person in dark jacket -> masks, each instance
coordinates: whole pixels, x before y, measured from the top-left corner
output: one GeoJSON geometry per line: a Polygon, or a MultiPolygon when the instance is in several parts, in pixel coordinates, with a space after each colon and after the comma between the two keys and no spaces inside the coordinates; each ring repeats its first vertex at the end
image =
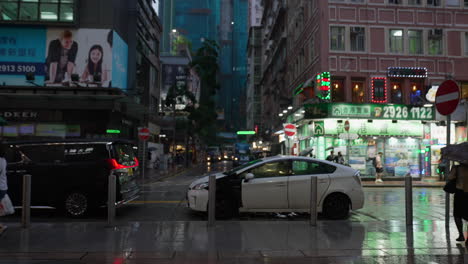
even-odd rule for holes
{"type": "MultiPolygon", "coordinates": [[[[456,179],[456,191],[454,195],[453,206],[453,215],[459,235],[456,241],[461,242],[466,241],[463,232],[463,219],[468,220],[468,168],[468,164],[461,164],[457,166],[453,166],[449,174],[449,180],[456,179]]],[[[466,244],[468,247],[468,239],[466,244]]]]}

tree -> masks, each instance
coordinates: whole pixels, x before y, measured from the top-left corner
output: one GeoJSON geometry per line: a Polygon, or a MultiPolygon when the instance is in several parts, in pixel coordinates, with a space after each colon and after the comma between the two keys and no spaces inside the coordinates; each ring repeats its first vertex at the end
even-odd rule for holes
{"type": "Polygon", "coordinates": [[[194,132],[207,144],[215,144],[216,140],[217,128],[216,124],[217,116],[215,109],[214,97],[220,86],[218,82],[218,75],[219,69],[218,62],[219,46],[214,40],[205,40],[201,48],[198,49],[190,66],[198,73],[201,83],[201,91],[200,100],[198,108],[190,107],[187,109],[190,113],[189,118],[192,122],[194,132]]]}

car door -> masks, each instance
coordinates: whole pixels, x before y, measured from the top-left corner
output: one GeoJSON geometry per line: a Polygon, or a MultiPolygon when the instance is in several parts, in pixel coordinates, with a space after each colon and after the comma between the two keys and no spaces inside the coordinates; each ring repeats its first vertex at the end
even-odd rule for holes
{"type": "Polygon", "coordinates": [[[288,207],[288,198],[287,194],[288,188],[288,178],[291,173],[291,162],[288,160],[281,160],[279,161],[273,161],[261,164],[243,173],[240,177],[244,177],[248,173],[252,173],[255,178],[248,180],[243,180],[242,185],[242,207],[249,209],[284,209],[288,207]]]}
{"type": "Polygon", "coordinates": [[[335,167],[331,165],[317,161],[301,160],[292,160],[292,169],[293,175],[289,177],[288,188],[288,193],[289,207],[292,209],[310,209],[310,190],[311,176],[317,176],[317,201],[319,204],[330,185],[330,173],[333,172],[335,167]]]}

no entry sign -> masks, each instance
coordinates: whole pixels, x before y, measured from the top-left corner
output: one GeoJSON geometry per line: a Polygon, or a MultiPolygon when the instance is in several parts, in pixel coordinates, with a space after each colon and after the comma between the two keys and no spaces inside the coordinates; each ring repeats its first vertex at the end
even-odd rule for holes
{"type": "Polygon", "coordinates": [[[140,128],[138,132],[138,135],[141,140],[148,140],[150,136],[150,130],[148,128],[144,127],[145,128],[140,128]]]}
{"type": "Polygon", "coordinates": [[[290,137],[295,135],[297,130],[295,125],[293,124],[285,124],[284,127],[285,134],[290,137]]]}
{"type": "Polygon", "coordinates": [[[436,94],[435,102],[437,111],[442,115],[449,115],[454,112],[458,105],[460,100],[460,90],[458,86],[454,81],[450,80],[445,80],[439,87],[436,94]]]}

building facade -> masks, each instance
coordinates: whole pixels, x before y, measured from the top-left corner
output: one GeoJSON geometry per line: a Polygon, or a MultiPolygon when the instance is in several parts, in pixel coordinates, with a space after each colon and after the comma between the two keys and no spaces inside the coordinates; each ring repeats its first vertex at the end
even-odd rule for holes
{"type": "MultiPolygon", "coordinates": [[[[297,137],[289,138],[279,133],[284,153],[295,154],[307,148],[313,148],[315,156],[323,159],[328,156],[330,150],[341,151],[350,165],[360,170],[362,175],[371,176],[375,173],[370,159],[378,152],[384,152],[385,172],[387,177],[400,177],[410,174],[414,177],[434,176],[440,157],[440,148],[445,145],[446,137],[441,133],[446,127],[442,122],[446,118],[439,115],[433,105],[435,93],[439,85],[446,79],[455,80],[460,87],[463,100],[457,111],[462,112],[452,125],[452,142],[466,141],[466,98],[468,94],[466,84],[468,73],[463,70],[468,60],[467,54],[468,10],[465,2],[456,0],[438,1],[349,0],[311,1],[288,1],[287,18],[287,72],[284,93],[292,97],[293,109],[277,108],[273,114],[277,117],[279,131],[282,123],[295,123],[298,129],[297,137]]],[[[273,109],[269,104],[279,104],[278,100],[267,101],[261,107],[273,109]]],[[[271,11],[265,10],[264,14],[278,21],[274,15],[267,15],[271,11]]],[[[268,25],[268,17],[262,20],[268,25]]]]}
{"type": "Polygon", "coordinates": [[[159,59],[159,41],[162,27],[156,14],[153,1],[109,1],[74,0],[76,1],[57,1],[45,4],[36,2],[26,3],[22,1],[0,1],[0,84],[0,114],[7,122],[0,130],[0,136],[7,139],[14,138],[68,137],[79,138],[118,137],[137,140],[137,127],[151,127],[154,136],[158,133],[157,103],[159,95],[159,87],[158,82],[161,70],[159,59]]]}

